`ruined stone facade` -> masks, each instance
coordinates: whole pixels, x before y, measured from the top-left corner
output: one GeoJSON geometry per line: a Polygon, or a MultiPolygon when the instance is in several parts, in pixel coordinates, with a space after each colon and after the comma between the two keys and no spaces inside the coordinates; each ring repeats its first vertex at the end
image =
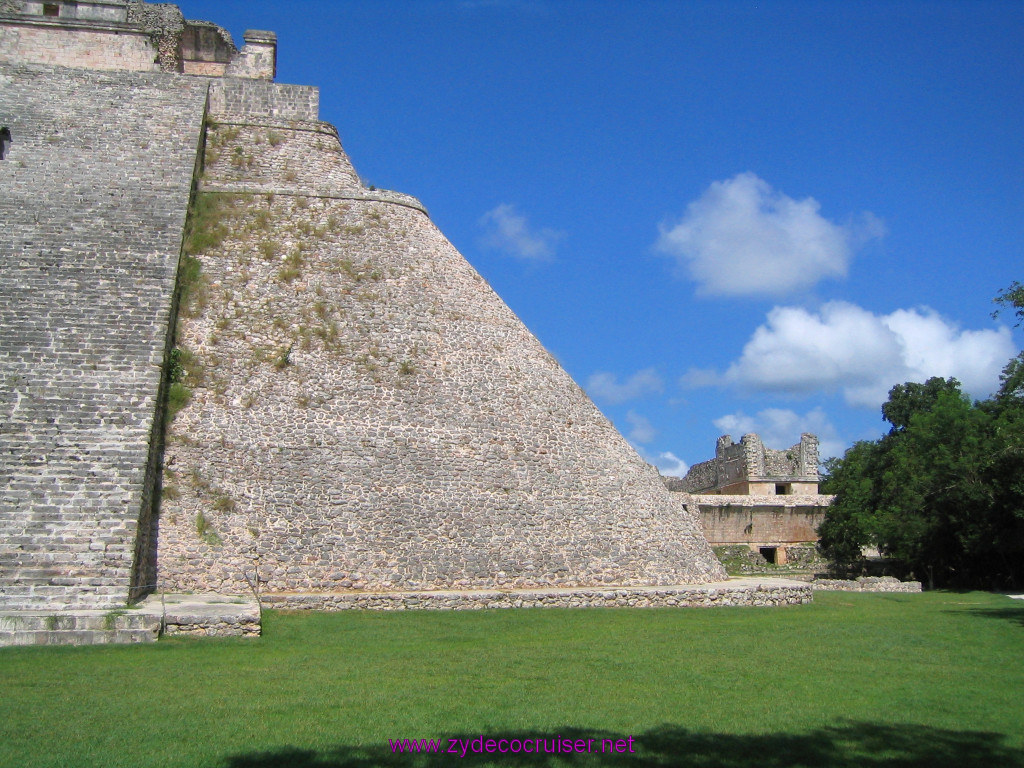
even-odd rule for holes
{"type": "Polygon", "coordinates": [[[699,509],[702,529],[709,542],[714,545],[742,544],[762,553],[773,563],[781,564],[787,561],[786,548],[791,545],[817,542],[817,530],[833,497],[818,493],[818,438],[805,432],[798,444],[784,450],[767,449],[757,434],[746,434],[737,445],[728,434],[720,437],[716,446],[716,458],[693,466],[684,478],[664,478],[665,485],[672,491],[689,493],[699,509]]]}
{"type": "Polygon", "coordinates": [[[0,608],[112,606],[151,589],[274,593],[686,584],[724,579],[687,495],[670,493],[564,371],[431,222],[419,201],[403,194],[363,188],[332,127],[319,121],[317,89],[273,83],[277,44],[271,32],[248,32],[241,52],[216,25],[184,20],[175,7],[113,0],[73,3],[2,0],[0,7],[0,124],[12,137],[0,167],[0,377],[0,608]],[[182,316],[176,324],[176,285],[190,195],[201,213],[192,219],[200,277],[190,261],[182,316]],[[166,388],[183,404],[161,443],[166,388]]]}
{"type": "Polygon", "coordinates": [[[818,462],[818,439],[814,434],[805,433],[798,444],[783,450],[768,449],[757,434],[745,434],[737,445],[729,435],[721,436],[717,441],[715,458],[692,466],[686,476],[672,489],[701,494],[747,495],[798,495],[817,494],[819,477],[818,462]]]}
{"type": "Polygon", "coordinates": [[[272,32],[250,30],[245,33],[245,45],[239,52],[227,31],[211,22],[187,20],[176,6],[165,3],[148,3],[137,0],[4,0],[0,4],[0,63],[25,64],[46,64],[66,67],[119,71],[157,71],[216,77],[226,76],[273,80],[276,74],[276,35],[272,32]]]}

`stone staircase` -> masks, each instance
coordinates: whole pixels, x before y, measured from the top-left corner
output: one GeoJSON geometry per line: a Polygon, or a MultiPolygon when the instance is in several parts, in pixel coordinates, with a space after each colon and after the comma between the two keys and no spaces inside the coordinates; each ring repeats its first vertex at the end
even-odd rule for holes
{"type": "Polygon", "coordinates": [[[91,645],[96,644],[153,642],[159,637],[163,617],[159,611],[140,609],[127,609],[110,611],[88,610],[66,611],[0,611],[0,647],[20,645],[91,645]]]}
{"type": "MultiPolygon", "coordinates": [[[[18,150],[0,165],[0,402],[0,611],[110,611],[126,604],[132,583],[147,583],[153,550],[135,545],[151,536],[157,457],[153,437],[159,432],[162,370],[169,334],[177,268],[208,90],[207,81],[155,73],[116,73],[0,63],[4,115],[18,150]]],[[[82,632],[111,631],[82,625],[82,632]]]]}
{"type": "Polygon", "coordinates": [[[161,635],[187,637],[259,637],[261,629],[261,609],[256,599],[250,595],[205,594],[154,594],[130,608],[121,607],[111,610],[76,609],[26,610],[0,610],[0,646],[125,644],[156,641],[161,635]]]}
{"type": "Polygon", "coordinates": [[[132,556],[131,539],[118,531],[125,526],[122,520],[104,530],[104,520],[79,520],[73,512],[65,513],[63,520],[23,520],[16,511],[0,518],[0,608],[4,611],[37,611],[83,609],[101,611],[115,609],[125,604],[129,593],[129,568],[132,556]]]}

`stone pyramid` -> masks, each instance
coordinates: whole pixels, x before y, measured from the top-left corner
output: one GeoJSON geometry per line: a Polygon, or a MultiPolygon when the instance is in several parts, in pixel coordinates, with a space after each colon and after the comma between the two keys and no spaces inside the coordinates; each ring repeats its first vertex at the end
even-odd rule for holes
{"type": "Polygon", "coordinates": [[[564,370],[432,223],[418,200],[362,186],[332,127],[309,116],[270,114],[252,89],[286,87],[249,81],[244,99],[229,81],[212,87],[203,169],[191,242],[202,271],[183,300],[177,340],[184,405],[168,429],[159,531],[158,581],[161,589],[284,592],[460,589],[685,584],[726,578],[683,494],[671,494],[564,370]]]}

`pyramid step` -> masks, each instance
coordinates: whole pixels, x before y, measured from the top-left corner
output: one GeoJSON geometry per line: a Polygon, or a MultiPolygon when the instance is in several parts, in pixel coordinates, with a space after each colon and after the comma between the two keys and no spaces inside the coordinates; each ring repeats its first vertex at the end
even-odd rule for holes
{"type": "Polygon", "coordinates": [[[250,595],[191,594],[165,594],[150,596],[131,607],[125,607],[124,602],[110,608],[100,609],[94,604],[88,608],[79,608],[13,609],[0,610],[0,647],[19,645],[85,645],[111,643],[153,642],[163,631],[169,635],[219,637],[258,637],[260,633],[260,610],[258,602],[250,595]]]}
{"type": "Polygon", "coordinates": [[[41,611],[0,613],[0,631],[18,632],[23,631],[104,631],[135,630],[158,631],[160,627],[160,617],[153,614],[128,609],[123,611],[79,611],[45,612],[41,611]]]}
{"type": "Polygon", "coordinates": [[[161,629],[162,615],[156,610],[121,609],[107,611],[97,610],[34,611],[0,611],[0,646],[25,645],[90,645],[95,644],[151,642],[156,640],[161,629]]]}
{"type": "Polygon", "coordinates": [[[111,630],[42,630],[0,630],[0,647],[31,645],[82,645],[139,643],[156,641],[159,630],[137,629],[111,630]]]}

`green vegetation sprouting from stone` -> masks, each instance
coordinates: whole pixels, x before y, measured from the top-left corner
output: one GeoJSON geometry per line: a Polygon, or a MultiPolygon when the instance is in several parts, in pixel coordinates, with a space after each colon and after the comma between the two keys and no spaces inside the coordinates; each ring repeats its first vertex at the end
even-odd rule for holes
{"type": "Polygon", "coordinates": [[[229,222],[239,211],[239,198],[235,195],[212,193],[200,193],[195,196],[189,212],[185,242],[185,252],[189,255],[196,255],[220,246],[230,232],[229,222]]]}
{"type": "Polygon", "coordinates": [[[171,350],[169,362],[169,378],[171,382],[179,382],[183,380],[185,375],[185,369],[182,358],[186,353],[181,347],[176,347],[171,350]]]}
{"type": "Polygon", "coordinates": [[[252,164],[254,160],[253,156],[245,152],[243,148],[239,146],[233,148],[231,159],[231,165],[238,169],[248,169],[252,164]]]}
{"type": "Polygon", "coordinates": [[[104,630],[111,631],[116,628],[116,624],[117,618],[125,614],[125,611],[121,609],[117,609],[109,612],[104,615],[104,630]]]}
{"type": "Polygon", "coordinates": [[[223,494],[214,499],[213,506],[215,510],[227,512],[233,511],[236,507],[236,503],[229,495],[223,494]]]}
{"type": "Polygon", "coordinates": [[[171,350],[169,361],[169,377],[170,385],[168,389],[167,404],[167,423],[171,422],[175,417],[188,403],[191,399],[192,392],[188,384],[195,384],[201,382],[201,368],[192,353],[183,347],[176,347],[171,350]]]}
{"type": "Polygon", "coordinates": [[[195,317],[200,315],[205,307],[208,297],[208,289],[200,261],[194,256],[220,246],[229,233],[229,220],[237,212],[238,204],[235,196],[201,193],[196,195],[190,208],[187,222],[183,256],[180,261],[178,278],[179,310],[185,317],[195,317]]]}
{"type": "Polygon", "coordinates": [[[179,292],[179,309],[186,316],[190,317],[198,315],[201,311],[205,302],[205,289],[200,261],[187,253],[181,257],[178,280],[179,292]]]}
{"type": "Polygon", "coordinates": [[[277,242],[273,240],[262,240],[258,246],[258,250],[263,259],[268,260],[272,260],[276,258],[279,251],[279,246],[277,242]]]}
{"type": "Polygon", "coordinates": [[[290,365],[291,365],[291,355],[294,345],[293,343],[286,349],[281,351],[273,361],[273,365],[276,370],[282,370],[290,365]]]}
{"type": "Polygon", "coordinates": [[[285,259],[284,264],[278,273],[278,278],[284,282],[289,282],[301,276],[301,268],[304,264],[303,247],[297,244],[289,253],[285,259]]]}
{"type": "Polygon", "coordinates": [[[211,522],[202,511],[198,511],[195,517],[195,524],[196,532],[201,540],[210,546],[216,546],[222,543],[221,538],[212,526],[211,522]]]}
{"type": "Polygon", "coordinates": [[[167,422],[172,421],[185,405],[187,405],[191,398],[191,391],[184,385],[180,382],[173,382],[168,389],[167,416],[167,422]]]}

